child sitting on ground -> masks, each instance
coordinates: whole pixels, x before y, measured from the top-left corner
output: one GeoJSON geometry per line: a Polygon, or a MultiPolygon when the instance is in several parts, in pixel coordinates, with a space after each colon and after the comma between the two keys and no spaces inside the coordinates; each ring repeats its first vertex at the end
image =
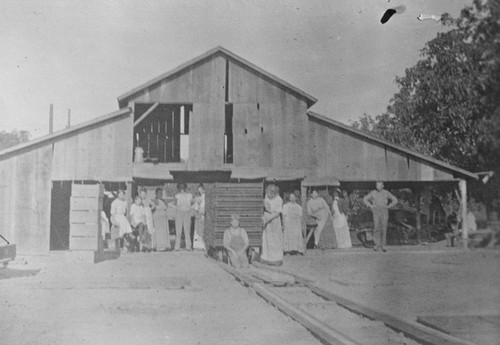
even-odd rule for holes
{"type": "Polygon", "coordinates": [[[229,259],[232,266],[236,268],[248,268],[249,264],[247,255],[246,251],[249,246],[249,242],[247,234],[244,229],[239,227],[239,215],[231,215],[231,227],[225,230],[224,235],[223,242],[224,248],[226,248],[229,254],[229,259]]]}

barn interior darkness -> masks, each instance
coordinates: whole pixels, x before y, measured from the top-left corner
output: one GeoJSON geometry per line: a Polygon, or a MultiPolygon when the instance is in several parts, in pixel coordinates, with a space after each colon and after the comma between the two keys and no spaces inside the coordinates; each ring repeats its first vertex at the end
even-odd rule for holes
{"type": "MultiPolygon", "coordinates": [[[[134,126],[134,147],[141,147],[144,152],[144,161],[163,163],[180,162],[186,162],[188,157],[189,143],[189,121],[193,108],[191,104],[160,104],[145,118],[134,126]]],[[[153,104],[135,104],[135,116],[134,121],[137,122],[141,117],[145,113],[155,105],[153,104]]]]}

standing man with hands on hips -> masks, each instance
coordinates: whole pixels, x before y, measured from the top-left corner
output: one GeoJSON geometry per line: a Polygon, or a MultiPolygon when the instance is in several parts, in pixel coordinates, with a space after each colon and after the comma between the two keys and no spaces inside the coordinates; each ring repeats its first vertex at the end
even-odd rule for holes
{"type": "Polygon", "coordinates": [[[388,209],[394,207],[398,202],[396,197],[388,191],[384,189],[384,185],[382,181],[376,181],[376,190],[371,191],[370,193],[363,198],[364,204],[372,210],[374,226],[374,252],[380,249],[384,252],[386,252],[386,241],[388,218],[389,218],[388,209]]]}

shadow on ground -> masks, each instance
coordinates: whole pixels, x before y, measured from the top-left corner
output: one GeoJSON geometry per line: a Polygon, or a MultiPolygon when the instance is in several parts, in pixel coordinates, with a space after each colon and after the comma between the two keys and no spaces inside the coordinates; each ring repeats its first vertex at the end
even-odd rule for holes
{"type": "Polygon", "coordinates": [[[0,270],[0,280],[5,279],[17,278],[22,277],[27,277],[34,276],[40,272],[40,269],[25,269],[27,270],[5,268],[0,270]]]}

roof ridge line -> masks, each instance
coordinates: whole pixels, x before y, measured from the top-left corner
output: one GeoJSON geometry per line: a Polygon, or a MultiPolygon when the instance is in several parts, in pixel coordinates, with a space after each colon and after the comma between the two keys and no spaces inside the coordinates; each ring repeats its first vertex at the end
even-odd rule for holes
{"type": "Polygon", "coordinates": [[[268,72],[247,60],[237,55],[224,47],[219,45],[192,59],[171,69],[168,71],[144,83],[117,97],[118,102],[120,106],[126,106],[122,103],[132,96],[155,84],[160,82],[165,79],[172,77],[193,65],[194,65],[216,54],[221,53],[248,67],[258,73],[297,94],[306,100],[309,108],[318,101],[318,99],[269,72],[268,72]]]}

